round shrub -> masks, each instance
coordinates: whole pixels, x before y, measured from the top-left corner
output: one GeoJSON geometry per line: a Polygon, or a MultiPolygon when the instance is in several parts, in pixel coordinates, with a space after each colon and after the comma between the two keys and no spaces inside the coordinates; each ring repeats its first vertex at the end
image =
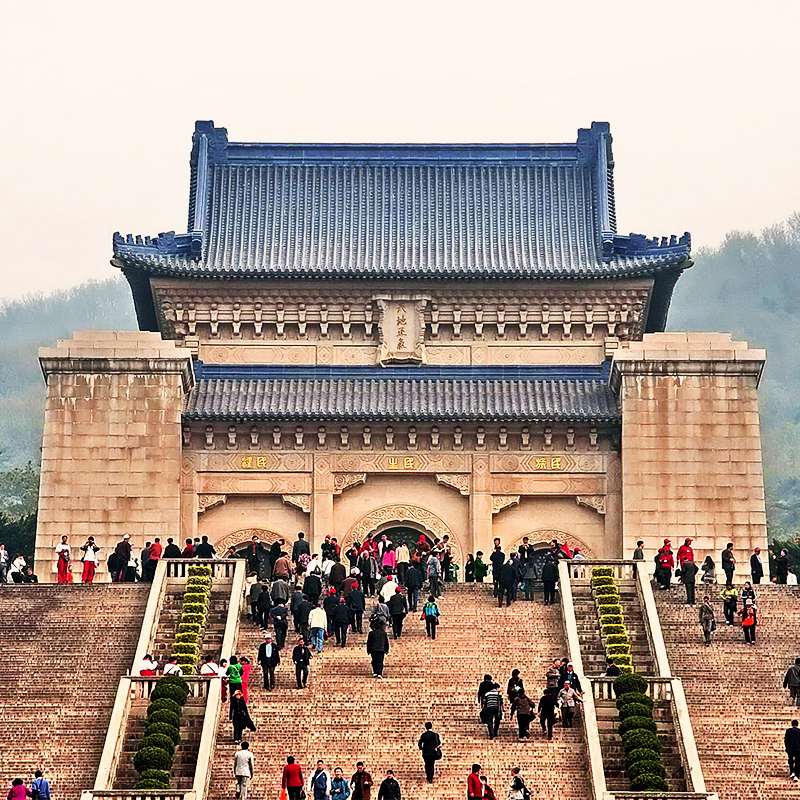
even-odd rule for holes
{"type": "Polygon", "coordinates": [[[610,596],[612,595],[619,596],[619,592],[616,586],[599,586],[595,589],[595,593],[599,596],[610,596]]]}
{"type": "Polygon", "coordinates": [[[619,733],[624,737],[625,733],[635,730],[647,730],[656,733],[657,729],[656,723],[651,716],[630,716],[622,720],[619,725],[619,733]]]}
{"type": "Polygon", "coordinates": [[[646,705],[635,703],[628,703],[619,709],[619,716],[622,721],[632,717],[652,718],[652,709],[646,705]]]}
{"type": "Polygon", "coordinates": [[[180,617],[179,631],[183,625],[190,624],[196,624],[198,627],[198,631],[201,629],[202,625],[205,621],[205,606],[200,612],[195,612],[187,613],[187,611],[184,607],[181,619],[180,617]]]}
{"type": "Polygon", "coordinates": [[[633,764],[642,762],[649,763],[661,763],[660,752],[648,747],[642,747],[631,750],[627,753],[625,758],[626,770],[632,769],[633,764]]]}
{"type": "Polygon", "coordinates": [[[195,631],[190,631],[188,632],[179,632],[176,634],[175,641],[177,643],[197,643],[199,639],[199,634],[195,631]]]}
{"type": "Polygon", "coordinates": [[[188,567],[188,576],[191,577],[202,576],[211,578],[211,567],[203,565],[193,565],[188,567]]]}
{"type": "Polygon", "coordinates": [[[630,647],[629,643],[613,644],[608,643],[606,648],[608,655],[630,655],[630,647]]]}
{"type": "Polygon", "coordinates": [[[176,746],[181,740],[180,729],[164,722],[157,722],[153,723],[149,718],[144,733],[145,737],[153,735],[163,735],[169,737],[176,746]]]}
{"type": "Polygon", "coordinates": [[[197,652],[198,644],[196,640],[191,642],[179,642],[173,645],[172,649],[174,654],[185,654],[192,655],[197,652]]]}
{"type": "Polygon", "coordinates": [[[181,705],[171,698],[163,697],[151,702],[147,709],[147,717],[149,717],[161,710],[167,710],[180,716],[182,712],[181,705]]]}
{"type": "MultiPolygon", "coordinates": [[[[647,695],[637,691],[631,691],[617,696],[616,703],[616,707],[621,710],[624,707],[631,704],[641,705],[647,707],[650,713],[652,713],[654,702],[652,698],[647,695]]],[[[617,689],[615,684],[615,690],[617,689]]]]}
{"type": "Polygon", "coordinates": [[[647,681],[639,675],[632,675],[620,676],[614,680],[614,689],[615,693],[618,697],[627,693],[634,692],[645,694],[647,687],[647,681]]]}
{"type": "Polygon", "coordinates": [[[197,652],[195,651],[191,653],[176,653],[176,661],[186,673],[188,666],[189,670],[193,669],[197,660],[197,652]]]}
{"type": "Polygon", "coordinates": [[[154,747],[147,747],[139,750],[134,756],[134,767],[140,774],[146,770],[155,769],[168,771],[172,767],[173,757],[168,751],[154,747]]]}
{"type": "Polygon", "coordinates": [[[606,635],[622,634],[625,633],[625,629],[624,625],[620,624],[607,624],[603,623],[603,633],[606,635]]]}
{"type": "Polygon", "coordinates": [[[623,625],[623,616],[619,614],[601,614],[600,619],[601,627],[602,625],[604,629],[606,625],[623,625]]]}
{"type": "Polygon", "coordinates": [[[159,699],[166,698],[173,700],[180,705],[184,705],[188,696],[188,687],[185,691],[181,686],[174,684],[163,685],[160,681],[153,690],[150,697],[151,702],[159,699]]]}
{"type": "Polygon", "coordinates": [[[183,609],[182,620],[188,615],[199,615],[204,619],[205,617],[206,605],[204,601],[199,603],[184,603],[182,609],[183,609]]]}
{"type": "Polygon", "coordinates": [[[156,712],[150,716],[148,721],[154,723],[165,723],[177,729],[180,729],[180,717],[176,714],[167,710],[162,710],[156,712]]]}
{"type": "Polygon", "coordinates": [[[627,752],[644,747],[654,750],[661,753],[661,745],[655,733],[649,730],[637,729],[632,729],[622,734],[623,746],[627,752]]]}
{"type": "Polygon", "coordinates": [[[592,577],[613,576],[613,567],[602,567],[598,566],[592,568],[591,573],[592,577]]]}
{"type": "Polygon", "coordinates": [[[139,790],[169,790],[169,781],[165,782],[152,779],[142,779],[135,784],[134,789],[139,790]]]}
{"type": "Polygon", "coordinates": [[[140,744],[139,749],[158,748],[162,749],[173,755],[176,745],[169,736],[158,734],[149,734],[144,737],[140,744]]]}
{"type": "Polygon", "coordinates": [[[630,781],[642,774],[649,774],[661,777],[666,777],[666,770],[663,764],[658,759],[648,760],[641,760],[631,764],[626,771],[630,781]]]}
{"type": "Polygon", "coordinates": [[[159,684],[162,685],[174,684],[180,686],[188,695],[189,691],[189,684],[183,677],[173,674],[164,676],[159,679],[159,684]]]}
{"type": "Polygon", "coordinates": [[[186,634],[193,634],[198,637],[202,626],[198,623],[188,623],[183,621],[179,624],[178,631],[178,636],[186,634]]]}
{"type": "Polygon", "coordinates": [[[635,791],[665,791],[669,788],[666,779],[658,775],[650,774],[645,773],[636,777],[630,781],[630,788],[635,791]]]}
{"type": "Polygon", "coordinates": [[[596,588],[602,586],[614,586],[615,582],[612,576],[592,576],[591,581],[592,587],[596,588]]]}
{"type": "Polygon", "coordinates": [[[623,633],[624,634],[611,634],[606,637],[606,645],[623,644],[629,644],[629,638],[627,634],[623,633]]]}
{"type": "Polygon", "coordinates": [[[626,665],[630,666],[632,664],[631,655],[618,654],[620,655],[609,655],[608,658],[610,661],[618,666],[626,665]]]}
{"type": "Polygon", "coordinates": [[[169,785],[169,773],[162,770],[151,769],[145,771],[139,775],[139,781],[148,780],[157,781],[169,785]]]}

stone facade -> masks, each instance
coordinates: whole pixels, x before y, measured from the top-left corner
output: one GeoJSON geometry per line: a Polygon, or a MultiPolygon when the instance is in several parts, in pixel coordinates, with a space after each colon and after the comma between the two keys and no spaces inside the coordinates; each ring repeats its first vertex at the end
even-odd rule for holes
{"type": "MultiPolygon", "coordinates": [[[[154,536],[178,535],[180,519],[181,411],[185,394],[192,384],[192,362],[187,351],[153,333],[125,332],[85,332],[40,351],[40,359],[47,384],[36,552],[37,569],[41,581],[55,580],[55,547],[62,535],[68,535],[75,559],[88,534],[94,536],[101,549],[100,557],[103,562],[122,535],[129,532],[137,549],[154,536]]],[[[105,563],[100,564],[100,578],[106,576],[105,563]]]]}
{"type": "Polygon", "coordinates": [[[693,539],[694,552],[712,554],[719,569],[719,554],[729,541],[734,543],[738,575],[749,575],[749,556],[756,545],[766,550],[767,538],[757,388],[764,364],[765,351],[749,349],[746,343],[732,341],[730,335],[711,333],[662,333],[650,334],[615,353],[613,379],[619,384],[622,413],[622,517],[624,553],[631,553],[638,539],[644,540],[649,553],[660,546],[664,538],[671,538],[675,550],[687,537],[693,539]]]}

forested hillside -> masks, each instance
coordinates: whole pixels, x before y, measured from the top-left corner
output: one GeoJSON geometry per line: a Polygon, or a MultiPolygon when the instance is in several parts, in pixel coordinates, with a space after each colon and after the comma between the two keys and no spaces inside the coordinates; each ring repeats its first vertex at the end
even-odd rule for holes
{"type": "MultiPolygon", "coordinates": [[[[769,352],[767,366],[761,389],[762,420],[769,515],[772,532],[780,535],[795,534],[800,524],[800,300],[800,214],[759,234],[732,232],[717,249],[701,250],[694,255],[696,263],[678,282],[668,324],[672,330],[728,331],[769,352]]],[[[70,336],[73,330],[137,328],[127,284],[120,278],[98,283],[88,283],[67,291],[35,296],[0,306],[0,511],[17,515],[30,510],[36,499],[29,486],[33,471],[22,469],[28,462],[38,465],[43,410],[44,386],[36,355],[38,347],[70,336]]]]}

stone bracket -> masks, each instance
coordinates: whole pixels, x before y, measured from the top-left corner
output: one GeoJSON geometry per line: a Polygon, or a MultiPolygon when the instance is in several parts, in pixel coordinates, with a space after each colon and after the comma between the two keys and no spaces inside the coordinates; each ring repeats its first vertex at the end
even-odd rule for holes
{"type": "Polygon", "coordinates": [[[593,509],[602,515],[606,514],[606,495],[576,495],[576,501],[578,505],[593,509]]]}
{"type": "Polygon", "coordinates": [[[284,503],[295,507],[306,513],[310,513],[311,509],[311,499],[309,494],[284,494],[281,496],[284,503]]]}
{"type": "Polygon", "coordinates": [[[520,501],[520,495],[492,495],[492,514],[495,515],[508,508],[519,505],[520,501]]]}
{"type": "Polygon", "coordinates": [[[464,496],[469,496],[470,492],[470,477],[468,474],[446,473],[436,473],[436,480],[437,484],[448,486],[454,489],[464,496]]]}
{"type": "Polygon", "coordinates": [[[227,499],[227,495],[223,494],[198,494],[198,514],[201,514],[210,509],[216,506],[226,503],[227,499]]]}
{"type": "Polygon", "coordinates": [[[365,483],[367,479],[367,473],[362,472],[358,473],[335,473],[333,476],[333,491],[334,495],[340,495],[348,489],[365,483]]]}

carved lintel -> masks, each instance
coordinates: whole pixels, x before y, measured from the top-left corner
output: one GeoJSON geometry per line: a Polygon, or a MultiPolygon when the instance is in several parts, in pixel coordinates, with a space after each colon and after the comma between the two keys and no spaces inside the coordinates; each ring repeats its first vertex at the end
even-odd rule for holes
{"type": "Polygon", "coordinates": [[[198,494],[198,514],[201,514],[210,509],[218,505],[226,503],[227,499],[227,495],[223,494],[198,494]]]}
{"type": "Polygon", "coordinates": [[[492,495],[492,514],[495,515],[508,508],[519,505],[520,501],[520,495],[492,495]]]}
{"type": "Polygon", "coordinates": [[[448,473],[436,473],[436,478],[437,484],[448,486],[456,490],[462,495],[469,496],[470,492],[470,476],[466,474],[448,473]]]}
{"type": "Polygon", "coordinates": [[[577,495],[576,500],[577,504],[596,510],[599,514],[604,515],[606,514],[606,495],[577,495]]]}
{"type": "Polygon", "coordinates": [[[291,505],[309,514],[311,510],[311,504],[310,495],[306,494],[283,494],[282,499],[284,503],[291,505]]]}
{"type": "Polygon", "coordinates": [[[337,473],[333,475],[333,494],[340,495],[346,490],[355,486],[366,483],[367,474],[363,472],[358,473],[337,473]]]}

